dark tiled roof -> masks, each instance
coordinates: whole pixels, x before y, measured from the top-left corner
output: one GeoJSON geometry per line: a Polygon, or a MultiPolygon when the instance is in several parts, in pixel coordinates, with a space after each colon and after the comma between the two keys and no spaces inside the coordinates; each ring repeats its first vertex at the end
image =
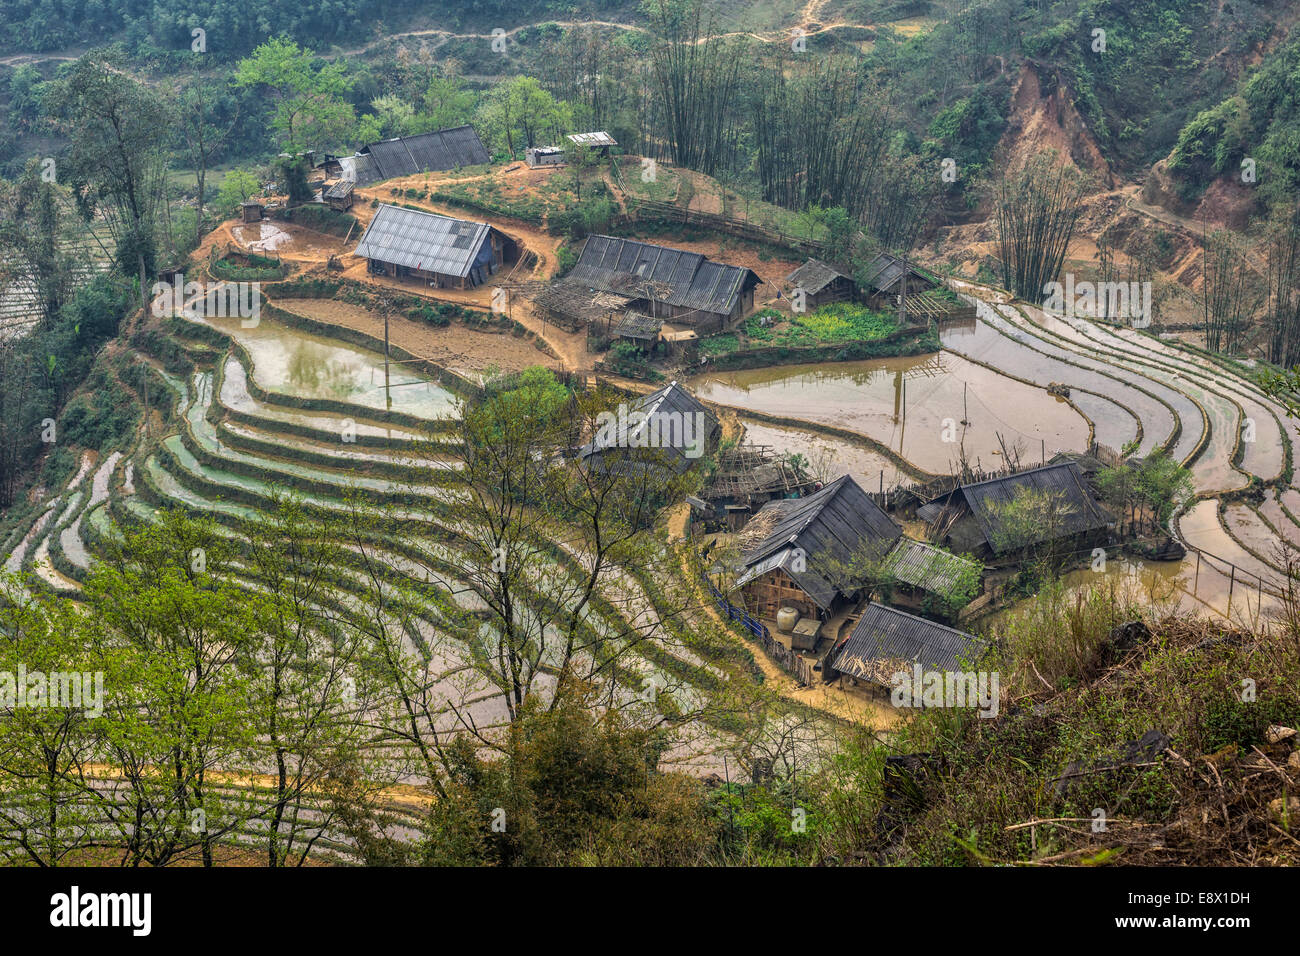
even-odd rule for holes
{"type": "Polygon", "coordinates": [[[967,633],[874,602],[869,605],[834,660],[833,666],[836,670],[867,680],[879,680],[880,669],[875,665],[894,662],[919,663],[929,670],[956,670],[977,660],[988,646],[983,641],[967,633]]]}
{"type": "Polygon", "coordinates": [[[878,561],[901,535],[901,529],[857,484],[850,476],[845,475],[833,481],[817,492],[805,498],[780,500],[765,505],[752,520],[757,520],[766,512],[776,512],[778,517],[770,532],[744,555],[745,566],[753,565],[790,546],[801,548],[810,566],[815,565],[819,557],[827,556],[847,565],[857,554],[864,553],[878,561]]]}
{"type": "Polygon", "coordinates": [[[841,278],[852,281],[850,276],[838,269],[819,260],[810,258],[801,266],[789,275],[786,280],[791,288],[802,288],[807,294],[815,294],[819,292],[836,279],[841,278]]]}
{"type": "MultiPolygon", "coordinates": [[[[431,213],[381,203],[355,251],[358,256],[450,276],[467,276],[475,264],[483,258],[482,250],[489,241],[491,227],[486,224],[455,219],[431,213]]],[[[490,262],[490,248],[486,255],[490,262]]]]}
{"type": "Polygon", "coordinates": [[[1093,498],[1079,465],[1071,460],[961,486],[959,492],[964,498],[990,547],[996,552],[1002,550],[997,543],[1000,526],[1000,511],[1019,495],[1031,492],[1052,496],[1058,503],[1058,524],[1056,528],[1044,528],[1040,537],[1017,544],[1022,547],[1046,541],[1054,537],[1066,537],[1106,526],[1111,520],[1093,498]]]}
{"type": "Polygon", "coordinates": [[[465,125],[404,137],[400,137],[367,145],[358,152],[369,155],[376,171],[375,179],[382,180],[424,172],[448,170],[490,162],[490,156],[472,127],[465,125]]]}
{"type": "Polygon", "coordinates": [[[636,298],[650,298],[678,308],[725,315],[732,311],[738,298],[746,289],[758,284],[759,277],[749,269],[710,261],[701,254],[631,240],[599,235],[589,236],[578,262],[564,281],[584,284],[591,288],[636,298]]]}

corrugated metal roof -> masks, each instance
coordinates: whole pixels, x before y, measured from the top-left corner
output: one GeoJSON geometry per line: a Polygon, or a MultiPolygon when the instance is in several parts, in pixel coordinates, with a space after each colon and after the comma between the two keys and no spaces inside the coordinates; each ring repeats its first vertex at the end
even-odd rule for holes
{"type": "Polygon", "coordinates": [[[654,317],[634,312],[626,312],[618,324],[613,327],[612,334],[623,337],[647,340],[657,340],[663,324],[662,318],[654,317]]]}
{"type": "MultiPolygon", "coordinates": [[[[489,240],[491,228],[488,224],[455,219],[431,213],[381,203],[355,251],[361,257],[451,276],[467,277],[489,240]]],[[[490,259],[490,247],[485,255],[490,259]]]]}
{"type": "Polygon", "coordinates": [[[902,611],[873,602],[865,609],[862,616],[834,660],[833,666],[836,670],[867,680],[879,680],[879,664],[905,664],[919,663],[927,669],[947,671],[956,670],[979,659],[987,647],[986,642],[969,634],[902,611]]]}
{"type": "Polygon", "coordinates": [[[790,546],[745,569],[733,587],[739,588],[763,575],[779,568],[785,571],[818,606],[824,609],[830,609],[837,594],[836,587],[807,563],[806,556],[802,563],[803,569],[797,570],[801,562],[795,560],[800,556],[797,546],[790,546]]]}
{"type": "Polygon", "coordinates": [[[787,283],[793,288],[800,288],[810,294],[816,294],[837,278],[843,278],[852,281],[851,276],[840,270],[819,260],[810,258],[787,277],[787,283]]]}
{"type": "Polygon", "coordinates": [[[944,596],[951,595],[967,572],[981,568],[979,562],[964,558],[922,542],[902,537],[890,552],[882,569],[887,575],[904,584],[944,596]]]}
{"type": "Polygon", "coordinates": [[[962,486],[959,490],[986,540],[995,553],[1002,551],[995,539],[1001,522],[999,511],[1020,495],[1030,493],[1053,496],[1058,502],[1058,523],[1055,528],[1044,527],[1040,536],[1017,544],[1016,548],[1037,544],[1058,537],[1064,537],[1104,527],[1112,520],[1094,500],[1079,465],[1071,460],[962,486]]]}
{"type": "Polygon", "coordinates": [[[705,441],[717,426],[717,418],[683,386],[674,380],[660,389],[643,396],[630,406],[627,416],[621,416],[617,428],[610,434],[595,439],[581,448],[579,454],[584,460],[601,459],[607,451],[629,448],[634,450],[640,447],[637,443],[639,434],[656,435],[669,442],[659,448],[672,456],[671,465],[680,473],[688,469],[695,459],[686,457],[687,451],[685,437],[677,428],[660,427],[663,422],[683,421],[686,415],[703,414],[705,435],[698,436],[705,441]]]}
{"type": "MultiPolygon", "coordinates": [[[[865,273],[867,285],[878,291],[887,292],[893,290],[904,271],[903,260],[888,253],[881,253],[868,265],[865,273]]],[[[909,265],[906,271],[915,276],[930,281],[923,273],[913,266],[909,265]]]]}
{"type": "Polygon", "coordinates": [[[589,287],[635,298],[650,298],[675,307],[726,315],[734,309],[738,297],[748,288],[758,284],[759,278],[749,269],[710,261],[701,254],[631,240],[599,235],[589,236],[578,262],[564,281],[585,284],[589,287]]]}
{"type": "Polygon", "coordinates": [[[799,499],[785,499],[767,504],[750,520],[757,520],[766,512],[775,511],[779,516],[771,531],[745,554],[744,562],[747,567],[792,544],[802,549],[810,566],[826,556],[846,565],[861,553],[878,561],[902,534],[901,529],[857,484],[851,476],[845,474],[811,496],[799,499]]]}
{"type": "Polygon", "coordinates": [[[378,180],[378,173],[368,154],[357,154],[352,156],[340,157],[338,161],[340,165],[342,178],[354,181],[360,186],[366,186],[378,180]]]}
{"type": "Polygon", "coordinates": [[[325,199],[343,199],[350,195],[353,191],[356,184],[353,180],[342,179],[335,183],[326,190],[323,197],[325,199]]]}
{"type": "Polygon", "coordinates": [[[399,137],[367,145],[360,150],[360,154],[368,155],[374,163],[377,181],[424,172],[449,170],[461,167],[490,163],[490,156],[472,127],[464,125],[403,137],[399,137]]]}
{"type": "Polygon", "coordinates": [[[567,138],[576,144],[590,147],[617,146],[616,142],[611,135],[604,131],[593,131],[584,133],[570,134],[567,138]]]}

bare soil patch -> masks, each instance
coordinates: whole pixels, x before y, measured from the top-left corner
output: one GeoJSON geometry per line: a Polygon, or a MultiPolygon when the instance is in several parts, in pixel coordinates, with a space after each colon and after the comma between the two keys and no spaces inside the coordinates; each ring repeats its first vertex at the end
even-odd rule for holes
{"type": "MultiPolygon", "coordinates": [[[[505,332],[497,333],[472,329],[455,322],[441,329],[397,315],[389,317],[389,342],[414,355],[460,373],[480,373],[495,367],[502,370],[517,371],[535,365],[556,366],[556,360],[537,347],[532,340],[505,332]]],[[[276,302],[281,308],[320,321],[361,332],[382,340],[384,333],[384,316],[362,307],[333,300],[311,299],[283,299],[276,302]]]]}

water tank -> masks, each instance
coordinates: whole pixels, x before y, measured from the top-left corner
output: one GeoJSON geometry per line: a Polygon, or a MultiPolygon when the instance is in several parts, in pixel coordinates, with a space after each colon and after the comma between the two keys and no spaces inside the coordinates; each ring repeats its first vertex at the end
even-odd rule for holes
{"type": "Polygon", "coordinates": [[[786,606],[779,609],[776,616],[778,630],[783,633],[789,634],[798,622],[801,616],[799,610],[793,607],[786,606]]]}

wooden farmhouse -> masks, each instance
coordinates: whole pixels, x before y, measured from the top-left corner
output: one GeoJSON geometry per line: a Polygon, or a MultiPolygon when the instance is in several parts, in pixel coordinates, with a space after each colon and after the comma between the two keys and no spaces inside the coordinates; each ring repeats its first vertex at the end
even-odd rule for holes
{"type": "Polygon", "coordinates": [[[1075,461],[1065,461],[965,485],[918,508],[917,516],[931,527],[931,539],[953,550],[986,560],[1015,558],[1027,548],[1045,544],[1085,547],[1105,536],[1112,519],[1096,501],[1080,466],[1075,461]],[[1042,501],[1042,518],[1031,527],[1014,526],[1007,520],[1010,503],[1026,497],[1042,501]]]}
{"type": "Polygon", "coordinates": [[[502,265],[517,261],[519,252],[515,241],[488,224],[463,220],[381,203],[354,253],[368,260],[369,272],[376,275],[414,279],[436,288],[471,288],[486,282],[502,265]]]}
{"type": "Polygon", "coordinates": [[[836,302],[853,300],[857,295],[857,287],[851,276],[845,271],[816,259],[810,258],[785,279],[786,292],[795,311],[809,311],[836,302]]]}
{"type": "Polygon", "coordinates": [[[762,507],[741,533],[746,549],[735,587],[743,596],[745,609],[754,617],[775,619],[780,608],[793,607],[802,617],[826,620],[858,591],[844,583],[839,572],[858,559],[881,560],[902,535],[901,529],[850,476],[838,478],[808,497],[773,501],[762,507]]]}
{"type": "Polygon", "coordinates": [[[721,429],[716,417],[688,389],[674,382],[619,409],[577,453],[583,466],[599,472],[636,471],[664,468],[679,474],[686,472],[707,454],[715,450],[721,429]]]}
{"type": "Polygon", "coordinates": [[[705,255],[627,239],[593,234],[587,238],[578,262],[569,274],[537,295],[533,302],[564,328],[578,327],[591,321],[599,311],[611,323],[614,311],[627,310],[688,327],[702,334],[729,329],[754,310],[754,290],[761,280],[751,269],[710,261],[705,255]],[[594,311],[588,305],[601,299],[601,305],[594,311]]]}
{"type": "Polygon", "coordinates": [[[863,687],[873,694],[888,696],[892,689],[894,675],[900,672],[911,673],[917,663],[926,671],[954,672],[971,670],[985,654],[988,644],[972,635],[903,611],[872,602],[865,609],[850,634],[836,646],[828,657],[830,669],[826,676],[846,687],[863,687]]]}
{"type": "Polygon", "coordinates": [[[244,223],[253,223],[262,221],[265,217],[265,203],[255,200],[247,200],[240,203],[241,215],[241,221],[244,223]]]}

